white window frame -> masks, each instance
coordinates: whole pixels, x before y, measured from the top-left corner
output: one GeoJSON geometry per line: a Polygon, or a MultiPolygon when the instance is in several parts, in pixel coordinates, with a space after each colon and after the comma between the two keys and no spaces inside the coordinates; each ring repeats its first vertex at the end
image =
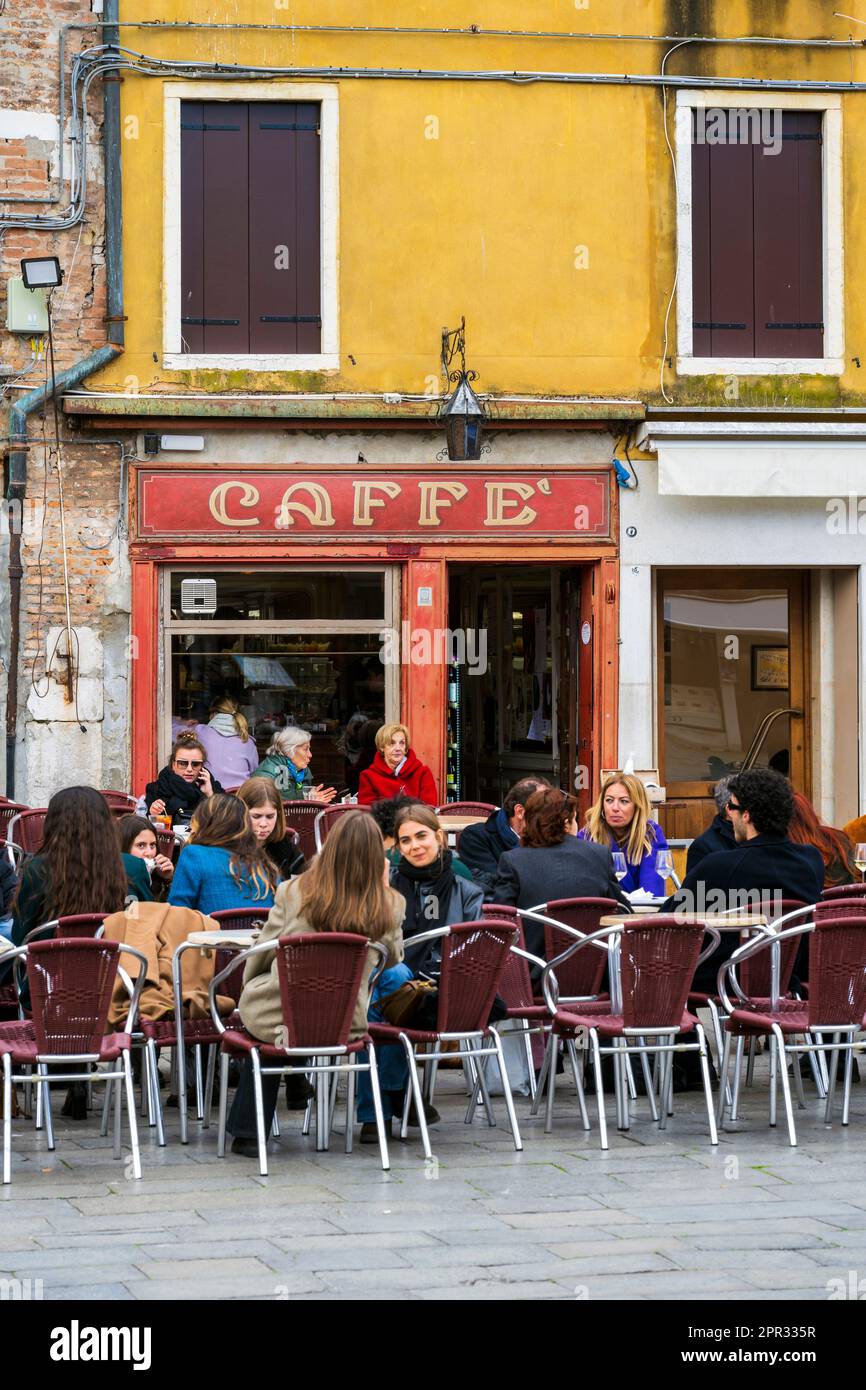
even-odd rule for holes
{"type": "Polygon", "coordinates": [[[338,233],[339,195],[339,114],[337,85],[311,82],[213,83],[193,81],[164,83],[164,184],[163,367],[168,370],[212,369],[217,370],[276,371],[338,370],[340,366],[339,345],[339,256],[338,233]],[[320,105],[320,150],[321,306],[321,352],[314,354],[210,354],[182,352],[181,311],[181,101],[314,102],[320,105]]]}
{"type": "MultiPolygon", "coordinates": [[[[185,561],[159,566],[159,603],[158,688],[161,693],[159,703],[158,736],[160,749],[168,750],[171,746],[171,723],[173,707],[171,683],[172,663],[172,638],[177,635],[284,635],[299,634],[322,635],[380,634],[383,641],[386,633],[399,631],[401,606],[401,566],[394,563],[316,566],[299,563],[275,565],[266,563],[232,560],[212,563],[205,561],[195,564],[185,561]],[[313,576],[375,572],[383,575],[384,614],[381,619],[330,619],[215,621],[208,619],[172,618],[170,603],[172,578],[196,575],[245,572],[271,573],[275,571],[313,576]]],[[[398,722],[401,717],[400,665],[388,661],[385,665],[385,722],[398,722]]]]}
{"type": "Polygon", "coordinates": [[[844,369],[844,258],[841,95],[837,93],[774,92],[710,89],[692,89],[677,92],[676,122],[678,287],[677,292],[677,372],[682,375],[736,375],[803,374],[840,375],[844,369]],[[693,347],[692,141],[692,111],[697,108],[735,108],[822,112],[822,183],[824,356],[820,358],[754,358],[694,356],[693,347]]]}

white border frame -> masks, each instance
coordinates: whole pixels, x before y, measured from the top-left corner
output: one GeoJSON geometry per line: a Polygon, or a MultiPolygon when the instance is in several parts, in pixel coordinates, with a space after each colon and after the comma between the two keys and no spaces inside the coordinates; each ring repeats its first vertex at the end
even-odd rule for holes
{"type": "Polygon", "coordinates": [[[165,82],[164,87],[164,214],[163,243],[163,368],[169,370],[213,369],[218,370],[279,371],[339,370],[339,110],[337,85],[311,82],[165,82]],[[254,354],[185,354],[181,349],[181,185],[180,109],[182,100],[314,102],[320,104],[321,151],[320,186],[322,351],[318,354],[264,355],[254,354]]]}
{"type": "Polygon", "coordinates": [[[679,264],[677,298],[677,372],[682,375],[842,374],[844,367],[844,253],[841,95],[837,93],[766,92],[712,89],[692,89],[677,92],[676,125],[676,151],[678,187],[677,240],[679,264]],[[823,111],[822,187],[824,335],[825,355],[821,358],[761,358],[697,357],[693,356],[692,193],[692,109],[711,107],[823,111]]]}

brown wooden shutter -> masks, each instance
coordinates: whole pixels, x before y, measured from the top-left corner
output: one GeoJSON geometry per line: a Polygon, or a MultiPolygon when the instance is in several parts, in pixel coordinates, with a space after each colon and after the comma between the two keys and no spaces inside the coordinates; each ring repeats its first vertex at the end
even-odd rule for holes
{"type": "Polygon", "coordinates": [[[747,144],[693,144],[693,179],[697,178],[693,193],[693,295],[694,351],[697,355],[736,357],[754,356],[753,234],[752,148],[747,144]]]}
{"type": "MultiPolygon", "coordinates": [[[[694,142],[692,151],[693,287],[693,352],[697,357],[823,357],[823,281],[821,113],[782,112],[780,150],[776,139],[778,115],[766,112],[771,125],[760,127],[747,111],[728,112],[727,143],[694,142]],[[751,136],[739,144],[739,131],[751,136]]],[[[711,138],[712,122],[694,128],[711,138]]]]}
{"type": "Polygon", "coordinates": [[[184,352],[210,354],[267,354],[318,353],[321,349],[320,137],[318,103],[183,103],[181,107],[181,326],[184,352]]]}
{"type": "Polygon", "coordinates": [[[208,354],[245,354],[249,352],[248,226],[248,111],[244,103],[215,102],[211,103],[181,103],[182,178],[190,177],[190,192],[182,188],[182,334],[190,349],[208,354]],[[200,195],[197,182],[197,162],[200,149],[200,195]]]}
{"type": "Polygon", "coordinates": [[[817,112],[783,112],[781,150],[773,153],[774,145],[753,146],[755,201],[755,352],[757,357],[823,357],[823,295],[821,114],[817,112]]]}
{"type": "Polygon", "coordinates": [[[250,109],[249,168],[249,223],[250,351],[254,353],[317,353],[321,351],[320,230],[320,166],[319,105],[314,103],[254,103],[250,109]]]}

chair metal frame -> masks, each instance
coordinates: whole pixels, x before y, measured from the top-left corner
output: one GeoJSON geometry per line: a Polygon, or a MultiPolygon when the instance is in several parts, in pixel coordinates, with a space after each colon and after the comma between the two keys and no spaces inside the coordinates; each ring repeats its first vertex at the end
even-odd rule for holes
{"type": "MultiPolygon", "coordinates": [[[[145,1046],[151,1113],[155,1116],[158,1144],[163,1148],[166,1143],[163,1112],[159,1094],[158,1049],[166,1045],[173,1049],[180,1128],[180,1142],[186,1145],[189,1141],[188,1093],[185,1056],[184,1023],[182,988],[183,955],[190,950],[201,951],[203,947],[187,941],[179,944],[172,956],[173,1017],[164,1017],[160,1022],[173,1022],[175,1026],[175,1043],[147,1038],[145,1046]]],[[[209,1128],[216,1060],[215,1043],[208,1043],[207,1076],[203,1079],[201,1050],[202,1042],[193,1040],[196,1092],[197,1116],[205,1128],[209,1128]]],[[[269,915],[268,909],[224,909],[211,915],[219,924],[221,917],[246,917],[263,925],[269,915]]],[[[210,948],[216,953],[239,953],[246,948],[235,943],[227,942],[210,948]]]]}
{"type": "Polygon", "coordinates": [[[0,852],[5,852],[11,866],[17,875],[26,858],[26,853],[22,847],[12,840],[6,839],[0,839],[0,852]]]}
{"type": "MultiPolygon", "coordinates": [[[[249,1053],[252,1069],[260,1174],[267,1177],[268,1169],[261,1080],[263,1075],[313,1074],[316,1088],[317,1151],[328,1150],[333,1108],[327,1079],[334,1077],[334,1100],[336,1096],[336,1083],[341,1072],[347,1075],[347,1114],[345,1148],[347,1153],[352,1153],[355,1098],[355,1078],[360,1071],[368,1071],[370,1075],[382,1167],[386,1172],[391,1168],[382,1106],[375,1047],[371,1039],[367,1041],[367,1063],[358,1060],[358,1052],[349,1052],[348,1046],[317,1047],[303,1046],[278,1048],[288,1059],[284,1065],[262,1066],[259,1046],[251,1047],[249,1053]]],[[[298,938],[276,938],[245,949],[213,978],[209,987],[209,1003],[216,1030],[221,1035],[228,1031],[216,1008],[216,987],[230,974],[252,957],[275,952],[281,941],[290,943],[298,938]]],[[[221,1049],[219,1110],[217,1156],[225,1157],[229,1054],[221,1049]]],[[[359,936],[367,948],[377,952],[380,960],[368,977],[371,988],[387,965],[388,952],[384,945],[359,936]]]]}
{"type": "MultiPolygon", "coordinates": [[[[72,1064],[100,1064],[100,1053],[37,1055],[37,1075],[14,1072],[10,1052],[2,1054],[4,1111],[3,1128],[3,1185],[11,1184],[11,1132],[12,1086],[18,1082],[36,1084],[40,1093],[45,1090],[44,1114],[48,1151],[54,1151],[55,1145],[50,1100],[50,1081],[81,1082],[82,1072],[51,1074],[49,1068],[72,1064]]],[[[91,1082],[116,1082],[117,1099],[114,1136],[114,1158],[121,1158],[121,1090],[125,1089],[133,1163],[133,1175],[138,1180],[142,1176],[135,1101],[132,1080],[129,1049],[122,1049],[118,1068],[92,1072],[87,1079],[91,1082]]],[[[116,968],[120,969],[120,954],[127,954],[138,960],[138,977],[133,987],[128,1015],[123,1028],[118,1031],[130,1034],[134,1031],[140,997],[146,979],[147,959],[142,952],[124,943],[117,943],[116,968]]],[[[31,951],[31,946],[22,945],[6,957],[25,962],[31,951]]],[[[0,1042],[3,1038],[3,1025],[0,1025],[0,1042]]]]}
{"type": "MultiPolygon", "coordinates": [[[[629,1093],[626,1068],[629,1052],[640,1053],[652,1118],[663,1131],[672,1108],[673,1053],[692,1051],[699,1053],[707,1110],[711,1145],[719,1144],[709,1073],[706,1037],[700,1021],[695,1019],[696,1043],[683,1043],[673,1041],[682,1031],[681,1026],[646,1027],[623,1027],[622,1034],[609,1045],[600,1045],[597,1029],[588,1022],[588,1034],[593,1053],[601,1149],[608,1150],[608,1140],[601,1063],[602,1054],[613,1056],[618,1130],[629,1130],[629,1093]],[[660,1056],[658,1098],[657,1104],[647,1062],[648,1055],[660,1056]]],[[[623,931],[629,927],[652,926],[653,918],[643,922],[634,914],[624,914],[622,924],[602,928],[578,941],[545,967],[542,978],[544,996],[552,1015],[569,1017],[569,1010],[558,1011],[558,1002],[554,994],[555,966],[571,955],[593,943],[605,943],[611,955],[611,1013],[615,1016],[622,1014],[617,954],[620,948],[623,931]]],[[[552,1118],[554,1085],[548,1088],[548,1115],[552,1118]]],[[[681,924],[680,930],[706,931],[705,926],[681,924]]],[[[589,1128],[584,1106],[581,1112],[585,1130],[589,1128]]]]}
{"type": "MultiPolygon", "coordinates": [[[[775,1021],[769,1030],[770,1046],[770,1083],[769,1102],[770,1126],[775,1128],[777,1116],[777,1079],[780,1072],[790,1146],[797,1147],[797,1142],[787,1065],[788,1054],[794,1058],[794,1074],[799,1096],[802,1101],[802,1083],[799,1072],[798,1059],[801,1054],[823,1058],[824,1053],[832,1053],[823,1120],[829,1125],[831,1119],[840,1051],[845,1051],[845,1070],[842,1121],[843,1127],[849,1123],[850,1095],[854,1053],[866,1049],[866,1038],[857,1038],[863,1027],[863,1018],[855,1023],[811,1023],[803,1035],[804,1043],[788,1042],[779,1024],[775,1021]],[[834,1035],[831,1043],[810,1041],[812,1034],[822,1038],[827,1033],[834,1035]]],[[[729,1017],[742,1005],[750,1002],[740,987],[736,975],[737,966],[760,951],[777,947],[780,939],[796,938],[813,934],[818,924],[813,920],[773,934],[771,940],[761,936],[741,946],[720,969],[716,988],[729,1017]],[[726,989],[726,978],[738,1000],[733,1003],[726,989]]],[[[777,1013],[781,1002],[779,995],[779,952],[776,948],[771,959],[771,980],[770,1013],[777,1013]]],[[[724,1075],[726,1080],[730,1059],[732,1033],[728,1027],[725,1038],[724,1075]]],[[[731,1113],[732,1122],[738,1118],[736,1105],[739,1075],[735,1079],[731,1113]]],[[[720,1087],[719,1122],[723,1122],[726,1103],[725,1087],[720,1087]]],[[[787,915],[791,919],[816,910],[814,903],[787,915]]],[[[862,916],[866,921],[866,907],[862,916]]]]}
{"type": "MultiPolygon", "coordinates": [[[[413,1043],[406,1033],[419,1030],[400,1031],[396,1041],[403,1046],[408,1061],[410,1086],[407,1088],[401,1125],[401,1139],[407,1139],[410,1106],[413,1099],[425,1160],[429,1162],[433,1157],[424,1109],[418,1064],[425,1067],[432,1064],[434,1071],[443,1057],[465,1059],[470,1069],[473,1089],[464,1120],[467,1125],[472,1123],[476,1107],[476,1091],[480,1090],[489,1126],[495,1127],[495,1120],[485,1077],[486,1066],[491,1056],[496,1055],[499,1065],[505,1104],[515,1150],[520,1152],[523,1148],[500,1036],[493,1025],[486,1025],[483,1029],[460,1032],[442,1032],[438,1028],[422,1030],[437,1034],[439,1045],[435,1046],[428,1042],[413,1043]],[[458,1048],[446,1051],[440,1046],[444,1042],[458,1042],[458,1048]],[[417,1051],[418,1046],[426,1049],[422,1054],[417,1051]]],[[[506,926],[516,935],[516,928],[508,920],[483,919],[470,923],[458,923],[415,935],[404,942],[404,951],[452,935],[457,927],[471,927],[478,931],[495,926],[506,926]]],[[[374,1033],[378,1025],[372,1023],[374,1033]]],[[[514,941],[508,949],[514,950],[514,941]]]]}
{"type": "MultiPolygon", "coordinates": [[[[745,1035],[737,1036],[733,1085],[728,1081],[728,1068],[723,1064],[726,1041],[717,1007],[713,1001],[710,1006],[714,1024],[720,1077],[723,1082],[724,1105],[730,1106],[732,1122],[737,1120],[738,1113],[742,1066],[745,1053],[745,1035]]],[[[786,926],[814,912],[816,904],[806,904],[780,916],[763,928],[749,928],[754,934],[751,940],[769,938],[769,944],[773,947],[773,940],[786,926]]],[[[809,1052],[808,1057],[817,1093],[820,1099],[826,1099],[828,1075],[823,1054],[809,1052]]],[[[745,1083],[749,1087],[753,1081],[756,1039],[751,1038],[745,1083]]],[[[771,959],[771,977],[779,988],[781,956],[776,944],[771,959]]],[[[746,1001],[748,997],[742,990],[736,977],[732,977],[732,986],[740,1001],[746,1001]]],[[[795,1073],[799,1101],[805,1105],[801,1079],[798,1068],[795,1073]]],[[[720,1108],[718,1115],[719,1124],[722,1120],[723,1113],[720,1108]]]]}
{"type": "MultiPolygon", "coordinates": [[[[548,1018],[542,1029],[548,1036],[544,1056],[532,1099],[531,1116],[537,1115],[541,1100],[544,1094],[552,1068],[555,1079],[556,1067],[553,1063],[553,1053],[558,1051],[560,1041],[552,1031],[553,1017],[548,1008],[548,1018]]],[[[577,942],[586,939],[586,935],[564,922],[538,910],[542,903],[531,909],[516,909],[521,919],[530,920],[552,927],[577,942]]],[[[582,1083],[577,1074],[577,1059],[573,1047],[567,1046],[582,1115],[585,1116],[585,1103],[582,1083]]],[[[598,996],[562,996],[569,1002],[589,1002],[598,996]]],[[[633,1098],[637,1095],[628,1062],[628,1082],[633,1098]]],[[[558,998],[559,984],[554,974],[553,978],[558,998]]],[[[548,1109],[552,1112],[552,1099],[548,1098],[548,1109]]],[[[552,1118],[549,1127],[546,1122],[546,1132],[551,1132],[552,1118]]],[[[608,955],[607,946],[599,947],[608,955]]],[[[550,963],[545,960],[541,965],[546,966],[550,963]]],[[[590,1128],[587,1120],[585,1128],[590,1128]]],[[[562,952],[555,959],[559,960],[562,952]]]]}

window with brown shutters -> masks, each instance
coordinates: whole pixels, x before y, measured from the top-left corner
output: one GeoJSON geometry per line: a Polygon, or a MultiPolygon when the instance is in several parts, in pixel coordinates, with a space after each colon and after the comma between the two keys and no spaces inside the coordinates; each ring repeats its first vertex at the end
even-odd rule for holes
{"type": "Polygon", "coordinates": [[[181,102],[181,328],[183,351],[190,354],[276,355],[313,354],[321,352],[320,109],[317,103],[221,102],[181,102]]]}
{"type": "Polygon", "coordinates": [[[693,354],[698,357],[785,358],[820,358],[824,356],[821,112],[753,112],[733,110],[714,114],[712,124],[703,110],[693,113],[692,163],[693,354]]]}

